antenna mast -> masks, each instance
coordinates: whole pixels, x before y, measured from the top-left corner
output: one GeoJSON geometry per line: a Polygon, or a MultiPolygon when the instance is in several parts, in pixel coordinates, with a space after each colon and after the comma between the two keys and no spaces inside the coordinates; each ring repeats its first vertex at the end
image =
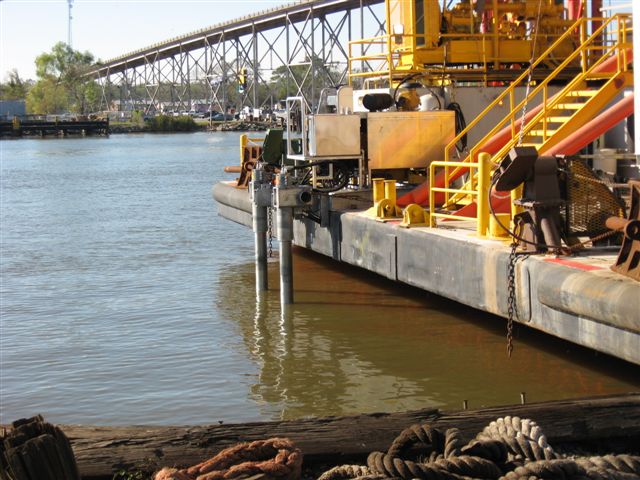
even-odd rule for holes
{"type": "Polygon", "coordinates": [[[72,8],[73,0],[67,0],[68,4],[68,41],[67,43],[69,47],[72,47],[72,8]]]}

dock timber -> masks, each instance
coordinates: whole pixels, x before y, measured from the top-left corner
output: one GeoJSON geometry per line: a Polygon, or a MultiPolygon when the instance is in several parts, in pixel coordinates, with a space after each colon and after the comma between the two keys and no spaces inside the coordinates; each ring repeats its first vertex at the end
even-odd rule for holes
{"type": "Polygon", "coordinates": [[[534,419],[541,427],[552,445],[571,445],[609,448],[637,448],[640,440],[640,393],[624,395],[489,408],[451,413],[445,413],[432,409],[390,414],[372,414],[343,417],[332,417],[289,421],[193,426],[152,427],[148,426],[110,427],[67,425],[60,426],[72,443],[82,478],[86,480],[111,479],[114,471],[129,468],[151,471],[167,466],[186,466],[196,464],[237,443],[280,436],[290,438],[304,452],[305,464],[340,464],[353,461],[362,461],[370,451],[386,449],[391,441],[405,428],[416,423],[428,423],[435,428],[444,429],[458,427],[466,437],[473,437],[494,419],[508,415],[534,419]]]}
{"type": "Polygon", "coordinates": [[[87,135],[97,134],[98,135],[108,135],[109,131],[109,120],[75,120],[55,121],[33,120],[18,121],[20,122],[4,121],[0,121],[0,136],[37,136],[58,135],[65,136],[70,134],[87,135]]]}

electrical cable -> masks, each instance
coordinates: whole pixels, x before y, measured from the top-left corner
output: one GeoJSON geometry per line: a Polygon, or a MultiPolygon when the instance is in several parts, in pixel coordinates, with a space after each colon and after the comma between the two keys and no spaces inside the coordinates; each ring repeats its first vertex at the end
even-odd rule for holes
{"type": "MultiPolygon", "coordinates": [[[[409,74],[402,78],[394,89],[393,98],[394,105],[397,105],[397,101],[398,91],[401,86],[409,80],[414,79],[412,78],[422,77],[424,74],[420,72],[416,72],[409,74]]],[[[432,87],[426,86],[421,84],[423,88],[427,89],[435,98],[438,103],[438,110],[442,110],[442,103],[437,93],[433,91],[432,87]]]]}
{"type": "MultiPolygon", "coordinates": [[[[455,112],[455,129],[456,135],[465,130],[466,126],[466,120],[460,106],[457,102],[452,102],[445,108],[455,112]]],[[[456,148],[460,154],[467,148],[467,134],[465,133],[456,145],[456,148]],[[460,146],[457,146],[459,142],[460,146]]]]}
{"type": "Polygon", "coordinates": [[[561,251],[566,247],[560,246],[549,245],[545,243],[538,243],[529,241],[516,234],[515,232],[510,230],[508,227],[504,226],[497,216],[493,208],[491,200],[491,192],[501,175],[497,169],[497,173],[493,176],[489,190],[489,209],[491,214],[500,227],[516,240],[536,247],[536,249],[551,249],[561,251]]]}

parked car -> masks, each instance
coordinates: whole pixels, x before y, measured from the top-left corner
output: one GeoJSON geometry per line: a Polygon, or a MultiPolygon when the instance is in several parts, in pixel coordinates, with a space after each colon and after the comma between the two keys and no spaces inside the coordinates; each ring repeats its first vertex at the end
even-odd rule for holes
{"type": "Polygon", "coordinates": [[[234,120],[234,115],[230,114],[228,114],[216,113],[212,118],[213,121],[225,121],[234,120]]]}

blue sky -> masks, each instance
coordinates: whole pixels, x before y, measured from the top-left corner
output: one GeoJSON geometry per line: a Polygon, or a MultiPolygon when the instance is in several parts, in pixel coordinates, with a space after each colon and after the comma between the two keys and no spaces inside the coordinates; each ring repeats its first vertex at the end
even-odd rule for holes
{"type": "MultiPolygon", "coordinates": [[[[286,0],[276,1],[264,0],[73,0],[72,44],[74,49],[83,51],[88,50],[97,58],[105,60],[184,33],[262,10],[286,4],[286,0]]],[[[22,78],[35,78],[34,59],[41,53],[49,50],[58,41],[67,41],[68,0],[0,0],[0,78],[3,82],[8,71],[16,67],[22,78]]]]}

